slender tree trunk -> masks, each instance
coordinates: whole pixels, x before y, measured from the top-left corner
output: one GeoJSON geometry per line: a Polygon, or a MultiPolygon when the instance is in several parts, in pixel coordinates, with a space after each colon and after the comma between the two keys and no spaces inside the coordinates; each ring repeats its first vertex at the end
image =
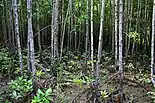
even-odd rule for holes
{"type": "MultiPolygon", "coordinates": [[[[60,15],[61,15],[61,30],[60,31],[61,32],[61,38],[63,36],[63,28],[64,28],[65,14],[66,11],[65,10],[66,9],[65,7],[65,0],[62,0],[60,6],[61,7],[61,12],[60,15]]],[[[60,55],[61,55],[61,45],[60,45],[60,55]]],[[[61,44],[62,38],[60,39],[60,44],[61,44]]],[[[67,9],[68,9],[68,8],[67,9]]],[[[60,57],[61,57],[61,56],[60,57]]],[[[60,59],[61,59],[61,58],[60,59]]]]}
{"type": "MultiPolygon", "coordinates": [[[[146,34],[146,35],[144,35],[144,50],[145,52],[147,50],[148,42],[147,41],[147,32],[146,27],[147,29],[147,24],[145,24],[145,32],[143,33],[146,34]]],[[[144,14],[145,21],[147,21],[147,10],[148,12],[147,7],[147,0],[145,0],[145,14],[144,12],[145,16],[144,14]]]]}
{"type": "Polygon", "coordinates": [[[101,14],[100,28],[99,37],[98,51],[97,59],[96,70],[96,80],[100,79],[99,78],[100,62],[102,54],[102,48],[103,36],[102,38],[103,34],[103,28],[104,14],[105,4],[105,0],[102,0],[101,14]]]}
{"type": "Polygon", "coordinates": [[[66,16],[64,21],[63,30],[61,41],[60,52],[60,61],[62,58],[63,48],[64,42],[65,30],[68,16],[69,11],[69,7],[68,7],[66,16]]]}
{"type": "Polygon", "coordinates": [[[122,34],[123,29],[122,31],[123,16],[123,0],[120,0],[119,3],[119,74],[120,84],[120,88],[122,86],[123,74],[123,68],[122,59],[123,61],[122,52],[123,47],[122,40],[122,36],[123,32],[122,34]]]}
{"type": "Polygon", "coordinates": [[[80,24],[79,31],[80,29],[78,39],[79,39],[78,44],[78,50],[80,50],[81,39],[82,29],[82,24],[80,24]]]}
{"type": "MultiPolygon", "coordinates": [[[[133,0],[130,0],[130,10],[129,23],[129,34],[131,32],[132,24],[132,20],[133,8],[133,0]]],[[[131,38],[129,36],[128,45],[128,49],[126,53],[127,53],[126,56],[128,53],[130,49],[130,46],[131,38]]]]}
{"type": "Polygon", "coordinates": [[[115,0],[115,65],[117,65],[118,55],[118,39],[117,41],[118,35],[118,14],[117,16],[118,8],[118,0],[115,0]]]}
{"type": "Polygon", "coordinates": [[[42,52],[41,43],[41,39],[40,26],[40,21],[39,23],[40,19],[40,16],[39,9],[40,11],[39,6],[39,0],[37,2],[37,11],[38,9],[37,14],[37,26],[38,40],[38,45],[39,49],[40,59],[42,59],[42,52]]]}
{"type": "Polygon", "coordinates": [[[151,80],[154,86],[155,86],[155,81],[153,76],[154,74],[154,40],[155,26],[155,0],[154,1],[153,5],[153,9],[152,22],[152,34],[151,47],[151,80]]]}
{"type": "Polygon", "coordinates": [[[129,16],[128,18],[129,14],[129,11],[128,13],[129,9],[128,7],[129,7],[128,3],[129,5],[130,0],[125,0],[125,18],[124,16],[125,20],[125,58],[127,56],[127,52],[128,48],[127,49],[128,45],[128,35],[127,34],[129,33],[128,28],[128,24],[129,16]]]}
{"type": "Polygon", "coordinates": [[[93,7],[94,3],[93,2],[95,1],[91,0],[91,57],[92,65],[91,63],[92,67],[92,75],[94,72],[94,58],[93,60],[94,55],[94,51],[93,44],[94,46],[93,39],[93,7]]]}
{"type": "Polygon", "coordinates": [[[70,49],[70,30],[71,32],[70,27],[70,21],[68,24],[68,36],[67,41],[68,39],[67,44],[67,49],[70,49]]]}
{"type": "Polygon", "coordinates": [[[115,45],[114,47],[115,41],[115,0],[111,0],[111,17],[112,25],[111,23],[112,29],[112,52],[114,55],[114,51],[115,45]]]}
{"type": "Polygon", "coordinates": [[[89,36],[89,0],[87,0],[86,3],[87,3],[86,8],[86,16],[87,14],[86,23],[86,36],[85,49],[85,54],[86,52],[85,56],[86,54],[85,60],[87,65],[88,50],[88,46],[89,36]]]}
{"type": "Polygon", "coordinates": [[[59,16],[58,18],[59,12],[59,0],[56,0],[55,5],[55,9],[54,13],[55,11],[55,16],[54,21],[55,21],[54,25],[55,29],[54,36],[54,53],[57,59],[59,57],[58,50],[58,20],[59,16]]]}
{"type": "Polygon", "coordinates": [[[53,25],[54,25],[54,18],[55,12],[54,14],[55,10],[54,12],[55,8],[55,1],[57,0],[53,0],[53,3],[51,4],[52,6],[52,14],[51,27],[51,54],[52,58],[51,56],[52,60],[53,63],[53,61],[55,56],[54,53],[54,29],[55,29],[53,25]]]}
{"type": "MultiPolygon", "coordinates": [[[[140,23],[138,21],[138,32],[140,36],[140,42],[139,40],[140,44],[139,48],[136,49],[140,49],[144,47],[142,46],[143,44],[142,45],[143,39],[143,34],[142,36],[143,29],[141,33],[140,27],[140,23]]],[[[142,4],[141,0],[139,2],[139,7],[138,18],[140,21],[141,17],[142,4]]]]}
{"type": "Polygon", "coordinates": [[[32,0],[27,0],[27,10],[28,24],[28,50],[29,48],[28,53],[29,51],[28,56],[29,58],[27,59],[31,59],[27,61],[29,61],[28,66],[31,66],[29,68],[32,72],[33,79],[33,83],[35,83],[35,77],[36,71],[35,62],[34,47],[34,40],[33,36],[32,21],[32,0]]]}
{"type": "Polygon", "coordinates": [[[77,10],[76,5],[76,0],[73,0],[73,17],[74,21],[73,19],[74,23],[73,21],[74,25],[74,46],[76,50],[77,46],[77,26],[76,28],[77,24],[77,22],[76,13],[77,15],[76,10],[77,10]]]}
{"type": "Polygon", "coordinates": [[[70,10],[70,30],[71,28],[70,35],[70,41],[69,39],[70,43],[71,48],[72,46],[72,41],[73,35],[72,37],[73,33],[73,0],[69,0],[70,10]]]}
{"type": "Polygon", "coordinates": [[[18,17],[18,11],[17,0],[13,0],[14,8],[14,12],[15,18],[14,16],[15,20],[15,34],[17,38],[16,40],[17,40],[18,53],[19,57],[20,69],[21,74],[22,74],[22,70],[23,66],[22,59],[21,47],[19,33],[19,20],[18,22],[19,18],[18,19],[19,15],[18,17]]]}
{"type": "Polygon", "coordinates": [[[56,1],[53,1],[52,16],[52,23],[51,30],[52,28],[51,32],[52,30],[51,41],[51,48],[52,58],[54,59],[58,58],[58,17],[59,9],[58,11],[59,7],[59,0],[54,0],[56,1]]]}

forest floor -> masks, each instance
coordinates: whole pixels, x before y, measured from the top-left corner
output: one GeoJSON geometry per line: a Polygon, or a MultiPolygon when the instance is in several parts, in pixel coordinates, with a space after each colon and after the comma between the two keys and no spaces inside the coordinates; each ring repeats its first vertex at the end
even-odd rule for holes
{"type": "MultiPolygon", "coordinates": [[[[144,89],[140,87],[132,87],[126,86],[124,89],[124,90],[126,93],[127,94],[131,97],[132,95],[134,100],[135,98],[134,102],[128,102],[124,101],[124,103],[152,103],[150,97],[146,96],[146,93],[148,92],[144,91],[144,89]]],[[[66,88],[64,92],[65,92],[67,98],[68,96],[70,102],[71,100],[72,102],[73,98],[74,98],[80,93],[86,89],[75,86],[74,86],[70,88],[66,88]]],[[[86,94],[83,94],[79,99],[77,103],[86,103],[87,99],[86,98],[86,94]]],[[[70,103],[72,103],[71,101],[70,103]]],[[[110,103],[109,101],[108,103],[110,103]]],[[[116,103],[118,103],[117,101],[116,103]]]]}
{"type": "MultiPolygon", "coordinates": [[[[133,83],[133,84],[124,85],[123,88],[123,92],[126,96],[130,97],[130,102],[125,100],[124,101],[123,103],[152,103],[151,100],[151,98],[145,94],[147,94],[147,91],[142,87],[138,86],[138,85],[133,83]]],[[[80,98],[77,101],[77,103],[87,103],[87,92],[83,93],[82,92],[86,90],[88,87],[88,85],[85,85],[81,87],[82,86],[76,86],[74,85],[70,87],[66,87],[64,90],[64,93],[67,98],[68,96],[68,98],[70,102],[71,103],[72,103],[73,99],[81,94],[80,98]]],[[[103,91],[104,90],[107,90],[111,88],[116,88],[116,85],[114,84],[107,84],[101,87],[103,91]]],[[[111,103],[113,102],[108,101],[110,102],[102,102],[105,103],[111,103]]],[[[114,103],[121,103],[117,101],[116,101],[114,103]]]]}
{"type": "MultiPolygon", "coordinates": [[[[54,95],[58,93],[58,96],[64,97],[70,102],[60,102],[62,103],[89,103],[91,102],[87,102],[92,95],[90,92],[94,91],[91,86],[93,86],[91,84],[94,80],[94,78],[92,78],[92,74],[88,70],[91,68],[90,61],[87,62],[87,65],[85,65],[85,60],[81,57],[79,57],[74,55],[73,54],[72,59],[69,59],[71,53],[65,53],[70,55],[68,56],[69,55],[63,57],[63,59],[62,63],[58,64],[52,65],[54,67],[49,67],[49,65],[47,65],[49,60],[47,54],[46,54],[44,58],[46,57],[48,58],[43,61],[47,62],[43,65],[48,71],[48,75],[44,73],[40,67],[37,68],[37,73],[40,75],[36,78],[40,80],[39,84],[43,85],[43,89],[48,89],[48,83],[50,84],[50,88],[54,89],[53,90],[54,95]],[[48,80],[42,80],[46,82],[41,82],[41,76],[47,76],[51,77],[46,79],[48,80]],[[51,88],[51,83],[52,85],[55,88],[51,88]],[[76,100],[76,102],[73,102],[73,100],[76,100]],[[57,82],[53,81],[56,79],[57,82]],[[85,79],[81,78],[84,77],[85,79]],[[56,71],[53,70],[58,70],[56,71]],[[85,70],[86,72],[83,71],[85,70]]],[[[142,56],[134,56],[129,58],[125,58],[124,71],[123,87],[122,91],[126,98],[123,103],[154,103],[151,101],[155,99],[150,98],[152,97],[155,98],[155,88],[151,85],[150,76],[150,69],[148,65],[149,65],[150,61],[149,62],[150,58],[144,55],[140,55],[142,56]],[[148,92],[152,92],[153,90],[153,95],[148,95],[148,92]]],[[[114,91],[118,89],[119,87],[118,77],[114,75],[117,74],[117,67],[114,66],[114,61],[110,54],[107,53],[102,61],[101,65],[100,74],[100,81],[99,88],[101,95],[101,100],[103,100],[103,103],[121,103],[116,100],[120,97],[118,92],[114,93],[114,91]],[[113,100],[113,102],[110,101],[113,100]]],[[[16,77],[20,77],[19,74],[15,73],[10,73],[10,70],[7,76],[1,76],[0,74],[0,100],[2,100],[2,95],[7,96],[9,95],[5,93],[9,90],[9,86],[8,83],[12,80],[16,79],[16,77]]],[[[38,64],[42,64],[41,62],[38,62],[38,64]]],[[[27,60],[25,60],[25,63],[27,63],[27,60]]],[[[23,103],[27,103],[28,102],[21,102],[23,103]]],[[[5,102],[0,102],[0,103],[4,103],[5,102]]],[[[35,59],[37,60],[39,61],[39,59],[35,59]]],[[[4,61],[3,59],[1,62],[4,61]]]]}
{"type": "MultiPolygon", "coordinates": [[[[148,91],[147,92],[144,88],[137,84],[138,83],[138,79],[136,82],[137,83],[129,82],[124,82],[123,88],[123,92],[128,98],[129,96],[131,102],[127,101],[129,102],[124,101],[123,103],[152,103],[150,97],[146,95],[148,91]]],[[[87,97],[88,92],[82,92],[88,89],[89,87],[90,89],[90,85],[85,85],[87,84],[81,85],[83,86],[72,84],[74,85],[70,85],[66,87],[64,87],[63,91],[61,91],[65,97],[69,100],[69,103],[73,103],[73,100],[76,98],[78,98],[76,103],[87,103],[88,98],[87,97]]],[[[6,78],[2,78],[1,76],[0,81],[0,94],[5,94],[5,90],[9,89],[8,88],[8,84],[7,84],[10,80],[12,78],[9,79],[5,77],[6,78]]],[[[110,83],[102,84],[101,82],[100,86],[101,84],[101,90],[109,90],[113,88],[117,88],[118,84],[116,80],[111,80],[111,82],[110,83]]],[[[132,77],[132,75],[131,75],[127,77],[132,77]]],[[[110,102],[104,102],[107,103],[112,103],[110,102]]],[[[120,103],[118,102],[113,102],[116,103],[120,103]]]]}

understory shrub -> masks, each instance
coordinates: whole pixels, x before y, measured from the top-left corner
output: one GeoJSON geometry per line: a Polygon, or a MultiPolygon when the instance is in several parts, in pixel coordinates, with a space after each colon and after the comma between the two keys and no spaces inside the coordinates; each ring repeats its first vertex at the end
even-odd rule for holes
{"type": "Polygon", "coordinates": [[[12,58],[10,53],[9,53],[7,49],[3,48],[1,49],[0,50],[0,74],[2,75],[6,75],[11,74],[14,70],[13,71],[14,67],[13,58],[12,58]]]}
{"type": "Polygon", "coordinates": [[[21,100],[25,97],[29,95],[32,91],[33,90],[32,79],[28,80],[22,76],[20,77],[19,77],[15,80],[11,80],[11,82],[9,84],[9,94],[10,98],[12,98],[14,100],[21,100]]]}
{"type": "Polygon", "coordinates": [[[68,101],[65,97],[53,95],[55,94],[53,93],[51,88],[49,88],[45,91],[40,90],[42,89],[38,89],[36,96],[33,97],[35,98],[33,98],[31,103],[68,103],[68,101]]]}

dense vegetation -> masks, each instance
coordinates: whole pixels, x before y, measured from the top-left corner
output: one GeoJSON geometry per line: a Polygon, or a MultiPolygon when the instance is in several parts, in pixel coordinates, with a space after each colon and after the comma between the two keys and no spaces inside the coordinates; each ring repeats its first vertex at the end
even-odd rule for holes
{"type": "Polygon", "coordinates": [[[155,13],[155,0],[35,0],[1,0],[0,3],[0,78],[0,103],[155,103],[154,54],[155,13]]]}

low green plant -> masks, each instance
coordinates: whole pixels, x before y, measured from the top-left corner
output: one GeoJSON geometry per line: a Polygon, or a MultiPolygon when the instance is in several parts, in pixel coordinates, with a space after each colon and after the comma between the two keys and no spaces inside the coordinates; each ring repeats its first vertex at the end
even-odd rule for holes
{"type": "Polygon", "coordinates": [[[138,32],[134,31],[133,32],[129,32],[129,34],[128,35],[130,39],[131,37],[134,41],[135,42],[139,43],[140,41],[140,34],[138,32]]]}
{"type": "Polygon", "coordinates": [[[93,80],[93,79],[87,76],[82,76],[80,77],[74,77],[73,80],[72,80],[74,84],[81,86],[84,84],[90,84],[93,80]]]}
{"type": "Polygon", "coordinates": [[[101,97],[104,99],[109,97],[109,93],[105,90],[103,91],[101,91],[101,97]]]}
{"type": "Polygon", "coordinates": [[[82,86],[82,85],[85,81],[83,79],[79,78],[74,78],[73,81],[73,83],[80,86],[81,88],[82,86]]]}
{"type": "Polygon", "coordinates": [[[40,89],[38,89],[36,96],[35,95],[31,102],[32,103],[54,103],[52,102],[57,103],[68,103],[68,99],[66,97],[62,96],[55,96],[53,93],[51,88],[48,88],[45,92],[40,89]]]}
{"type": "Polygon", "coordinates": [[[152,103],[155,103],[155,87],[150,87],[150,91],[146,94],[150,97],[151,97],[151,99],[152,103]]]}
{"type": "Polygon", "coordinates": [[[67,67],[69,71],[74,72],[76,72],[82,69],[81,63],[77,61],[72,60],[67,62],[68,67],[67,67]]]}
{"type": "Polygon", "coordinates": [[[52,95],[52,89],[50,88],[48,89],[44,92],[40,89],[38,89],[36,96],[35,95],[31,103],[51,103],[52,100],[53,102],[52,95]]]}
{"type": "Polygon", "coordinates": [[[36,72],[36,76],[39,77],[46,75],[44,74],[46,73],[42,72],[42,70],[37,70],[36,72]]]}
{"type": "Polygon", "coordinates": [[[155,92],[149,92],[147,93],[152,99],[152,103],[155,103],[155,92]]]}
{"type": "Polygon", "coordinates": [[[12,60],[11,54],[6,50],[8,49],[3,48],[1,49],[0,50],[0,74],[4,75],[8,75],[13,73],[12,72],[15,70],[11,70],[14,68],[13,58],[12,60]]]}
{"type": "Polygon", "coordinates": [[[13,103],[7,100],[5,101],[0,101],[0,103],[13,103]]]}
{"type": "Polygon", "coordinates": [[[7,100],[3,103],[13,103],[7,100]]]}
{"type": "Polygon", "coordinates": [[[33,90],[32,79],[28,80],[26,79],[22,76],[20,77],[19,77],[15,80],[11,80],[11,82],[9,84],[9,95],[12,99],[17,100],[24,98],[26,96],[33,90]]]}

